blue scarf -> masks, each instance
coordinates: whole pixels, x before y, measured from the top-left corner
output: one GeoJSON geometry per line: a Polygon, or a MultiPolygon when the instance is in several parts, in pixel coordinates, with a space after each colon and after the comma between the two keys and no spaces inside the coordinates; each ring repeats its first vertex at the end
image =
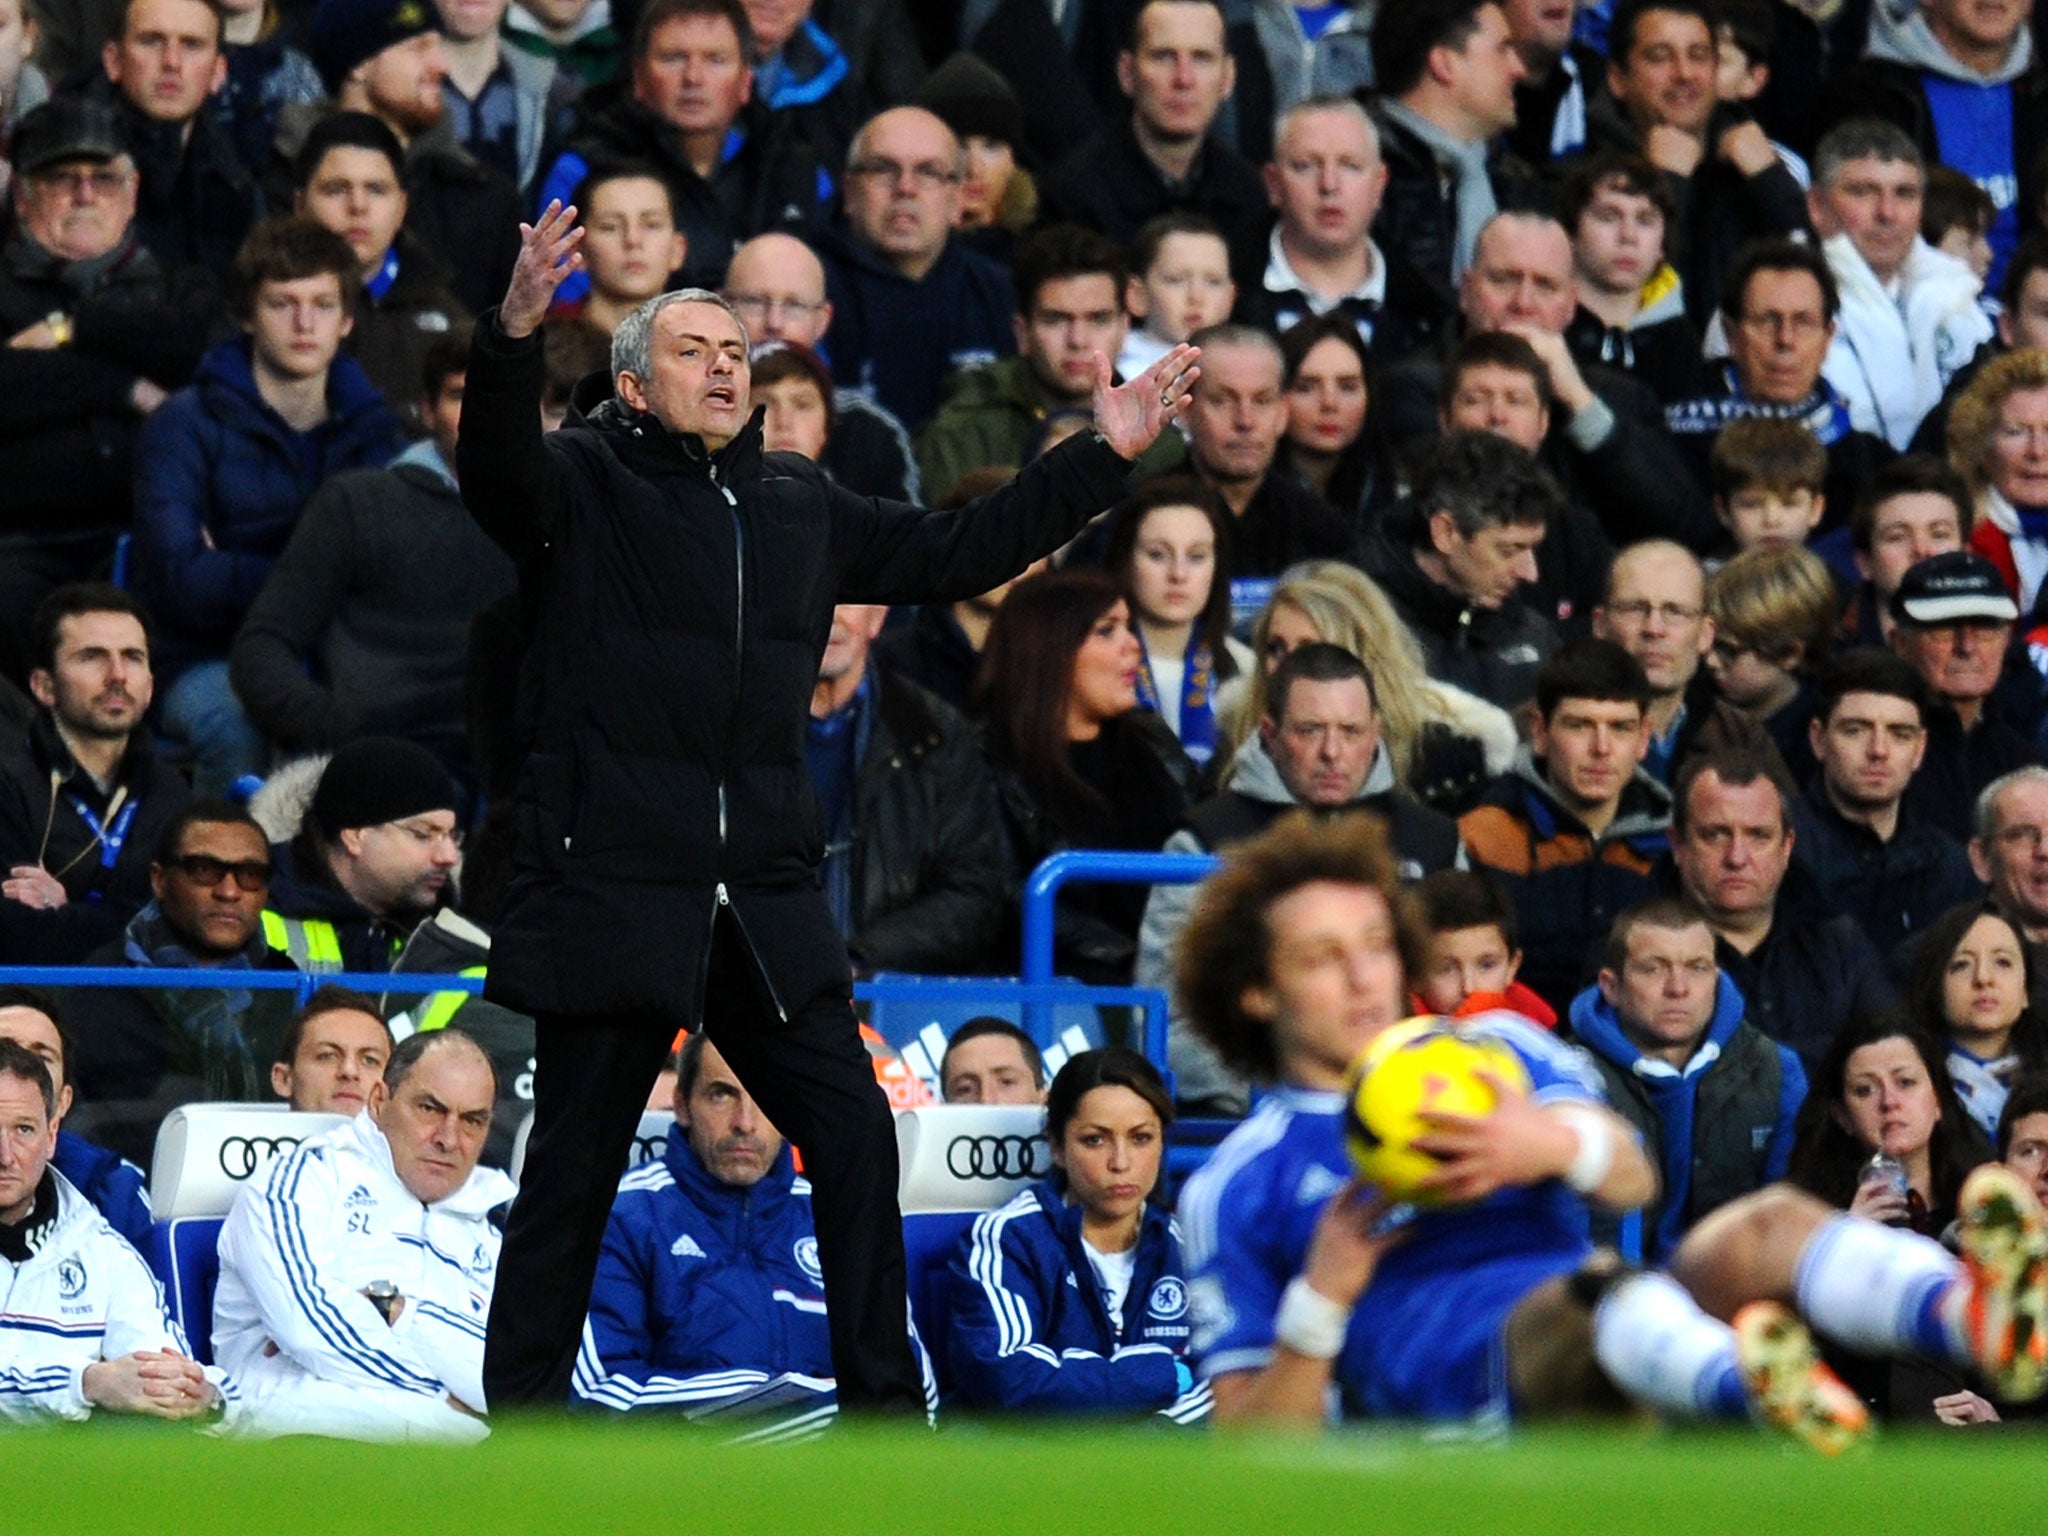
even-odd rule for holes
{"type": "Polygon", "coordinates": [[[2022,540],[2034,543],[2048,542],[2048,507],[2040,507],[2011,504],[2018,523],[2022,540]]]}
{"type": "Polygon", "coordinates": [[[1701,397],[1674,403],[1666,408],[1666,428],[1676,436],[1716,435],[1731,421],[1759,416],[1797,420],[1807,426],[1824,448],[1834,445],[1852,430],[1847,401],[1824,377],[1804,400],[1789,405],[1751,400],[1744,396],[1733,366],[1725,365],[1728,394],[1723,400],[1701,397]]]}
{"type": "MultiPolygon", "coordinates": [[[[1214,667],[1211,649],[1198,630],[1192,632],[1185,656],[1182,679],[1179,736],[1185,754],[1198,765],[1206,763],[1214,754],[1216,743],[1216,723],[1213,709],[1214,667]]],[[[1159,695],[1141,635],[1141,663],[1136,688],[1139,705],[1154,714],[1162,713],[1159,695]]]]}

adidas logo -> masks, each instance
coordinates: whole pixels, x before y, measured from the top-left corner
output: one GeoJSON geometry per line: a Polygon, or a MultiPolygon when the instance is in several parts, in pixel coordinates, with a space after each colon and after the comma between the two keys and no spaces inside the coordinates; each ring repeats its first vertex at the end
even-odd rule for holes
{"type": "Polygon", "coordinates": [[[707,1257],[704,1251],[690,1235],[685,1233],[672,1244],[670,1252],[673,1256],[703,1258],[707,1257]]]}
{"type": "Polygon", "coordinates": [[[375,1198],[365,1185],[358,1184],[345,1199],[343,1207],[346,1210],[354,1210],[374,1206],[375,1198]]]}

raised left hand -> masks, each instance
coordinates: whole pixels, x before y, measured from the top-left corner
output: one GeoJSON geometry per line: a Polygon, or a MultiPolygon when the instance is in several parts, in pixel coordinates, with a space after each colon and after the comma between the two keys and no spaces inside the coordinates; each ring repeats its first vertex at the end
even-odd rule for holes
{"type": "Polygon", "coordinates": [[[1172,417],[1184,411],[1191,402],[1191,388],[1200,375],[1199,350],[1183,342],[1128,382],[1114,386],[1112,362],[1105,354],[1097,353],[1093,411],[1096,429],[1112,448],[1127,459],[1135,459],[1150,447],[1172,417]]]}
{"type": "Polygon", "coordinates": [[[1503,1188],[1531,1186],[1557,1176],[1570,1167],[1579,1147],[1577,1132],[1498,1077],[1483,1071],[1479,1076],[1496,1090],[1497,1106],[1487,1115],[1472,1117],[1425,1110],[1418,1116],[1428,1133],[1414,1141],[1414,1147],[1437,1158],[1443,1166],[1423,1181],[1421,1188],[1449,1204],[1479,1201],[1503,1188]]]}

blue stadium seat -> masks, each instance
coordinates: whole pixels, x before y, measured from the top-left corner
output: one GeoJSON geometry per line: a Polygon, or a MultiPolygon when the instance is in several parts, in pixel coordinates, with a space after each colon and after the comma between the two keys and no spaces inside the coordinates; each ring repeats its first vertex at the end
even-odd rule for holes
{"type": "Polygon", "coordinates": [[[196,1360],[212,1364],[211,1336],[213,1300],[219,1276],[218,1241],[225,1219],[217,1216],[183,1217],[154,1223],[150,1263],[163,1287],[171,1316],[183,1329],[196,1360]]]}
{"type": "Polygon", "coordinates": [[[951,1381],[947,1357],[948,1270],[953,1256],[978,1213],[968,1211],[910,1213],[903,1218],[909,1296],[912,1313],[931,1362],[942,1398],[950,1392],[951,1381]]]}

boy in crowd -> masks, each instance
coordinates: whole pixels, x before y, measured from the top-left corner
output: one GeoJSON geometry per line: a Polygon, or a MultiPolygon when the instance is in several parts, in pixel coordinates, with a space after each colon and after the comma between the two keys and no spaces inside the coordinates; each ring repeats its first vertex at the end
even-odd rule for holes
{"type": "Polygon", "coordinates": [[[1806,782],[1816,766],[1806,733],[1813,710],[1809,677],[1826,658],[1838,621],[1839,602],[1832,579],[1820,559],[1803,548],[1754,548],[1731,559],[1707,583],[1707,608],[1716,633],[1706,663],[1723,700],[1741,715],[1766,728],[1797,784],[1806,782]]]}
{"type": "Polygon", "coordinates": [[[1140,229],[1132,247],[1131,274],[1126,284],[1125,305],[1132,322],[1116,361],[1120,376],[1132,377],[1199,330],[1228,319],[1236,300],[1236,286],[1231,277],[1228,247],[1219,228],[1204,215],[1182,211],[1156,217],[1140,229]]]}
{"type": "Polygon", "coordinates": [[[1732,422],[1718,435],[1709,458],[1715,511],[1739,554],[1756,548],[1802,547],[1824,516],[1827,460],[1819,441],[1799,422],[1777,417],[1749,417],[1732,422]]]}
{"type": "Polygon", "coordinates": [[[671,274],[678,272],[686,259],[687,241],[678,225],[669,183],[651,166],[630,162],[617,162],[594,169],[576,190],[573,200],[582,213],[586,237],[581,251],[590,284],[584,297],[558,304],[549,319],[581,318],[609,337],[623,318],[645,301],[667,290],[671,274]]]}
{"type": "Polygon", "coordinates": [[[1409,889],[1413,914],[1427,932],[1427,960],[1412,990],[1416,1012],[1459,1018],[1504,1008],[1546,1028],[1555,1028],[1557,1014],[1542,998],[1516,978],[1522,962],[1515,906],[1500,882],[1485,872],[1451,869],[1430,873],[1409,889]]]}
{"type": "Polygon", "coordinates": [[[1921,214],[1921,235],[1930,245],[1966,263],[1981,283],[1987,278],[1994,258],[1989,233],[1997,210],[1988,192],[1960,171],[1937,163],[1926,167],[1921,214]]]}
{"type": "Polygon", "coordinates": [[[1604,151],[1585,157],[1567,174],[1559,195],[1558,216],[1571,238],[1579,305],[1564,335],[1577,361],[1609,365],[1635,376],[1665,404],[1699,393],[1704,380],[1700,333],[1686,316],[1682,281],[1667,258],[1669,237],[1679,211],[1668,181],[1647,159],[1630,152],[1604,151]]]}

